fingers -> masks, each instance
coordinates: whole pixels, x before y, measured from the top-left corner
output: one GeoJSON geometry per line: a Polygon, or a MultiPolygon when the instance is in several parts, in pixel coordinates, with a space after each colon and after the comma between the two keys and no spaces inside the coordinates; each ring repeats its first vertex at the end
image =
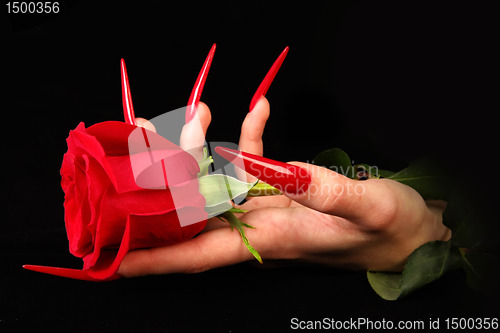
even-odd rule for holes
{"type": "MultiPolygon", "coordinates": [[[[190,122],[184,125],[181,134],[180,145],[183,150],[187,151],[193,155],[198,161],[203,157],[203,145],[204,147],[206,133],[211,121],[211,115],[210,110],[206,104],[200,101],[196,109],[196,113],[190,122]]],[[[140,118],[135,118],[136,125],[147,129],[156,132],[155,126],[148,120],[138,117],[140,118]]]]}
{"type": "Polygon", "coordinates": [[[320,212],[342,217],[358,223],[370,223],[373,221],[388,220],[384,217],[393,215],[392,210],[395,206],[393,198],[393,193],[384,182],[376,179],[372,179],[364,181],[359,181],[353,180],[329,169],[305,163],[297,162],[292,162],[291,164],[301,168],[305,172],[310,175],[310,182],[306,189],[302,192],[296,193],[284,192],[289,198],[305,206],[320,212]]]}
{"type": "Polygon", "coordinates": [[[216,44],[213,44],[210,50],[200,71],[190,95],[186,111],[185,119],[185,123],[189,123],[195,115],[197,111],[197,107],[209,72],[216,48],[216,44]]]}
{"type": "Polygon", "coordinates": [[[252,112],[256,104],[261,96],[265,96],[269,88],[281,66],[287,55],[289,49],[288,45],[281,53],[275,61],[259,86],[252,99],[250,105],[249,111],[252,112]]]}
{"type": "MultiPolygon", "coordinates": [[[[256,155],[263,156],[263,143],[262,138],[267,120],[270,114],[270,106],[268,100],[262,95],[258,100],[251,112],[248,112],[242,124],[239,143],[239,147],[241,150],[249,152],[256,155]]],[[[256,178],[240,169],[236,168],[236,173],[239,179],[249,182],[254,182],[256,178]]]]}
{"type": "Polygon", "coordinates": [[[121,62],[121,76],[122,96],[122,100],[124,116],[125,121],[127,124],[136,125],[135,115],[134,112],[129,82],[128,76],[124,59],[122,57],[121,62]]]}
{"type": "MultiPolygon", "coordinates": [[[[257,155],[262,156],[263,154],[263,146],[262,137],[266,122],[269,117],[270,108],[267,99],[264,97],[280,68],[287,55],[289,49],[287,46],[277,58],[269,70],[254,94],[250,103],[249,111],[242,125],[239,146],[241,150],[257,155]]],[[[250,175],[246,174],[242,171],[236,170],[239,178],[250,182],[256,180],[250,175]]]]}
{"type": "Polygon", "coordinates": [[[181,132],[180,145],[182,149],[188,152],[199,162],[203,157],[203,147],[205,143],[205,135],[211,120],[210,110],[208,108],[204,103],[199,102],[211,65],[217,44],[213,44],[207,56],[195,82],[189,98],[185,116],[185,124],[181,132]]]}
{"type": "Polygon", "coordinates": [[[201,160],[203,156],[203,147],[205,143],[205,138],[207,130],[211,121],[211,115],[210,110],[206,104],[200,101],[196,107],[196,111],[189,122],[184,125],[181,133],[180,142],[181,148],[194,156],[197,161],[201,160]]]}
{"type": "Polygon", "coordinates": [[[270,114],[270,108],[268,100],[262,95],[251,112],[248,112],[242,124],[239,145],[241,150],[257,155],[262,156],[263,152],[263,144],[262,137],[267,120],[270,114]]]}
{"type": "MultiPolygon", "coordinates": [[[[169,246],[144,250],[138,250],[128,253],[122,261],[118,274],[126,277],[130,277],[154,274],[187,273],[195,273],[250,260],[254,257],[242,243],[242,239],[237,231],[229,228],[216,228],[185,242],[169,246]]],[[[285,220],[286,209],[276,208],[268,208],[275,213],[266,213],[267,221],[257,212],[251,222],[257,229],[245,229],[246,235],[253,247],[263,255],[270,255],[268,249],[280,246],[280,234],[273,231],[272,222],[268,223],[271,215],[285,220]]]]}
{"type": "Polygon", "coordinates": [[[220,228],[202,234],[195,238],[185,242],[165,247],[134,251],[127,254],[121,264],[118,274],[126,277],[130,277],[154,274],[185,273],[194,273],[203,271],[222,266],[233,264],[250,259],[251,253],[245,254],[245,248],[238,239],[236,234],[230,235],[230,228],[220,228]]]}
{"type": "Polygon", "coordinates": [[[255,197],[251,198],[241,205],[236,205],[236,209],[237,208],[249,211],[270,207],[295,207],[300,206],[290,200],[289,198],[283,195],[272,195],[274,196],[269,196],[255,197]]]}
{"type": "Polygon", "coordinates": [[[394,191],[388,188],[386,182],[374,180],[360,181],[352,180],[340,174],[325,168],[305,163],[284,163],[241,151],[237,151],[223,147],[216,147],[215,151],[220,155],[242,169],[261,180],[277,188],[286,196],[302,205],[321,212],[355,220],[364,219],[376,210],[377,212],[386,211],[385,207],[379,207],[381,201],[391,209],[394,205],[393,196],[394,191]]]}
{"type": "Polygon", "coordinates": [[[155,127],[151,122],[146,119],[138,117],[139,118],[135,118],[136,125],[140,127],[143,127],[147,129],[156,133],[156,129],[155,127]]]}

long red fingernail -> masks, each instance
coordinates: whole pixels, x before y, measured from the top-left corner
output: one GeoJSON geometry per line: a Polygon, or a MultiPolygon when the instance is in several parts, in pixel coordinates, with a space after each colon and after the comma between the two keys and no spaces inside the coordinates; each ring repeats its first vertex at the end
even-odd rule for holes
{"type": "Polygon", "coordinates": [[[265,96],[270,86],[288,53],[289,47],[287,46],[282,52],[276,60],[272,66],[259,86],[252,99],[250,105],[249,112],[251,112],[255,106],[261,96],[265,96]]]}
{"type": "Polygon", "coordinates": [[[194,86],[188,101],[188,106],[187,106],[185,122],[186,124],[191,121],[194,116],[196,112],[196,108],[200,99],[204,86],[214,55],[216,47],[215,42],[211,48],[209,53],[197,78],[194,86]]]}
{"type": "Polygon", "coordinates": [[[99,281],[107,281],[116,280],[122,277],[116,273],[109,277],[105,279],[97,279],[92,277],[84,270],[73,269],[56,267],[47,266],[31,265],[23,265],[23,268],[33,271],[53,275],[63,277],[71,278],[81,280],[98,282],[99,281]]]}
{"type": "Polygon", "coordinates": [[[128,124],[136,125],[135,118],[130,89],[128,77],[124,59],[122,57],[121,62],[121,74],[122,96],[122,100],[125,122],[128,124]]]}
{"type": "Polygon", "coordinates": [[[230,162],[243,169],[260,180],[274,187],[283,192],[293,194],[299,194],[305,192],[308,188],[311,182],[311,178],[308,172],[303,168],[294,165],[273,160],[256,155],[219,146],[214,151],[230,162]]]}

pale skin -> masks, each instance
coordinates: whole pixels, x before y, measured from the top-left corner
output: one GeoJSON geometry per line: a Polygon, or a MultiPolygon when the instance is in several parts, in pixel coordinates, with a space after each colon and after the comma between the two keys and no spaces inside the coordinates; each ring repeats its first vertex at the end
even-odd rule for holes
{"type": "MultiPolygon", "coordinates": [[[[239,216],[240,220],[255,227],[255,229],[246,229],[246,235],[252,245],[261,255],[264,262],[270,259],[295,260],[304,262],[315,263],[350,269],[365,269],[383,271],[401,271],[409,255],[421,245],[434,240],[449,240],[452,232],[442,224],[442,219],[445,203],[440,201],[424,201],[416,191],[406,185],[387,179],[369,179],[365,181],[352,180],[328,169],[301,162],[289,162],[305,168],[311,176],[312,182],[307,191],[299,195],[284,195],[250,198],[239,208],[249,211],[239,216]]],[[[231,230],[228,224],[212,217],[202,233],[194,238],[179,244],[157,248],[132,251],[125,256],[118,271],[123,277],[130,277],[154,274],[185,273],[195,273],[254,259],[243,244],[238,232],[231,230]]],[[[262,136],[270,108],[266,98],[262,96],[252,112],[248,113],[242,125],[239,146],[240,150],[259,155],[263,154],[262,136]]],[[[198,109],[199,120],[205,134],[211,119],[209,108],[201,102],[198,109]]],[[[154,130],[150,122],[137,117],[137,124],[154,130]]],[[[239,174],[252,180],[251,175],[239,174]]]]}

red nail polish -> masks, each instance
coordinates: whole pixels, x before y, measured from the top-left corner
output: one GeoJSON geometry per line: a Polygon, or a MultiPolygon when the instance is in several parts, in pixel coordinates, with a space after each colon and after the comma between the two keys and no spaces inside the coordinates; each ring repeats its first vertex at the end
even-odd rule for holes
{"type": "Polygon", "coordinates": [[[97,279],[91,276],[84,270],[73,269],[56,267],[47,266],[31,265],[23,265],[23,268],[33,271],[53,275],[63,277],[71,278],[81,280],[97,282],[102,281],[110,281],[115,280],[121,278],[121,276],[115,273],[109,277],[104,279],[97,279]]]}
{"type": "Polygon", "coordinates": [[[130,89],[128,77],[124,59],[122,57],[121,62],[121,74],[122,96],[122,100],[125,122],[128,124],[136,125],[135,118],[130,89]]]}
{"type": "Polygon", "coordinates": [[[188,102],[186,113],[185,124],[192,120],[196,112],[196,108],[200,99],[204,86],[214,55],[216,47],[216,44],[214,43],[207,57],[197,78],[194,86],[190,96],[188,102]]]}
{"type": "Polygon", "coordinates": [[[283,192],[293,194],[299,194],[305,192],[308,188],[311,182],[311,178],[308,172],[303,168],[290,164],[277,161],[252,154],[219,146],[214,149],[221,156],[240,168],[244,169],[245,171],[283,192]]]}
{"type": "Polygon", "coordinates": [[[255,106],[261,96],[265,96],[270,86],[282,64],[288,52],[289,48],[288,45],[282,52],[276,60],[272,66],[259,86],[252,99],[250,105],[249,112],[251,112],[255,106]]]}

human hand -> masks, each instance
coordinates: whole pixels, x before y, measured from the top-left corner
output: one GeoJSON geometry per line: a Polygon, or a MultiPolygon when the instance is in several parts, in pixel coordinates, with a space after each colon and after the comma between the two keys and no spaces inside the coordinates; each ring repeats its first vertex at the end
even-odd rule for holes
{"type": "MultiPolygon", "coordinates": [[[[296,167],[288,167],[297,177],[273,177],[283,185],[284,178],[295,184],[301,179],[303,184],[308,180],[307,188],[300,193],[285,190],[283,195],[268,197],[249,198],[246,203],[238,207],[250,211],[239,216],[240,220],[256,228],[246,230],[247,237],[263,259],[292,259],[352,269],[363,269],[393,271],[401,270],[408,256],[419,246],[429,241],[450,239],[451,231],[442,224],[443,202],[425,202],[415,190],[403,184],[387,179],[352,180],[328,169],[305,163],[294,162],[288,164],[296,167]]],[[[118,273],[126,277],[153,274],[177,273],[182,272],[193,273],[250,260],[252,256],[242,244],[238,233],[232,232],[227,224],[212,218],[203,233],[192,239],[182,243],[165,247],[133,251],[124,258],[118,273]]],[[[269,112],[269,104],[263,96],[243,122],[240,140],[240,150],[261,155],[263,150],[262,135],[269,112]]],[[[265,173],[253,164],[244,168],[262,179],[265,173]]],[[[235,165],[248,158],[256,160],[255,155],[240,155],[234,161],[235,165]]],[[[282,166],[282,163],[266,159],[268,163],[282,166]]],[[[274,185],[273,179],[264,179],[274,185]]],[[[218,149],[224,154],[225,149],[218,149]]]]}

